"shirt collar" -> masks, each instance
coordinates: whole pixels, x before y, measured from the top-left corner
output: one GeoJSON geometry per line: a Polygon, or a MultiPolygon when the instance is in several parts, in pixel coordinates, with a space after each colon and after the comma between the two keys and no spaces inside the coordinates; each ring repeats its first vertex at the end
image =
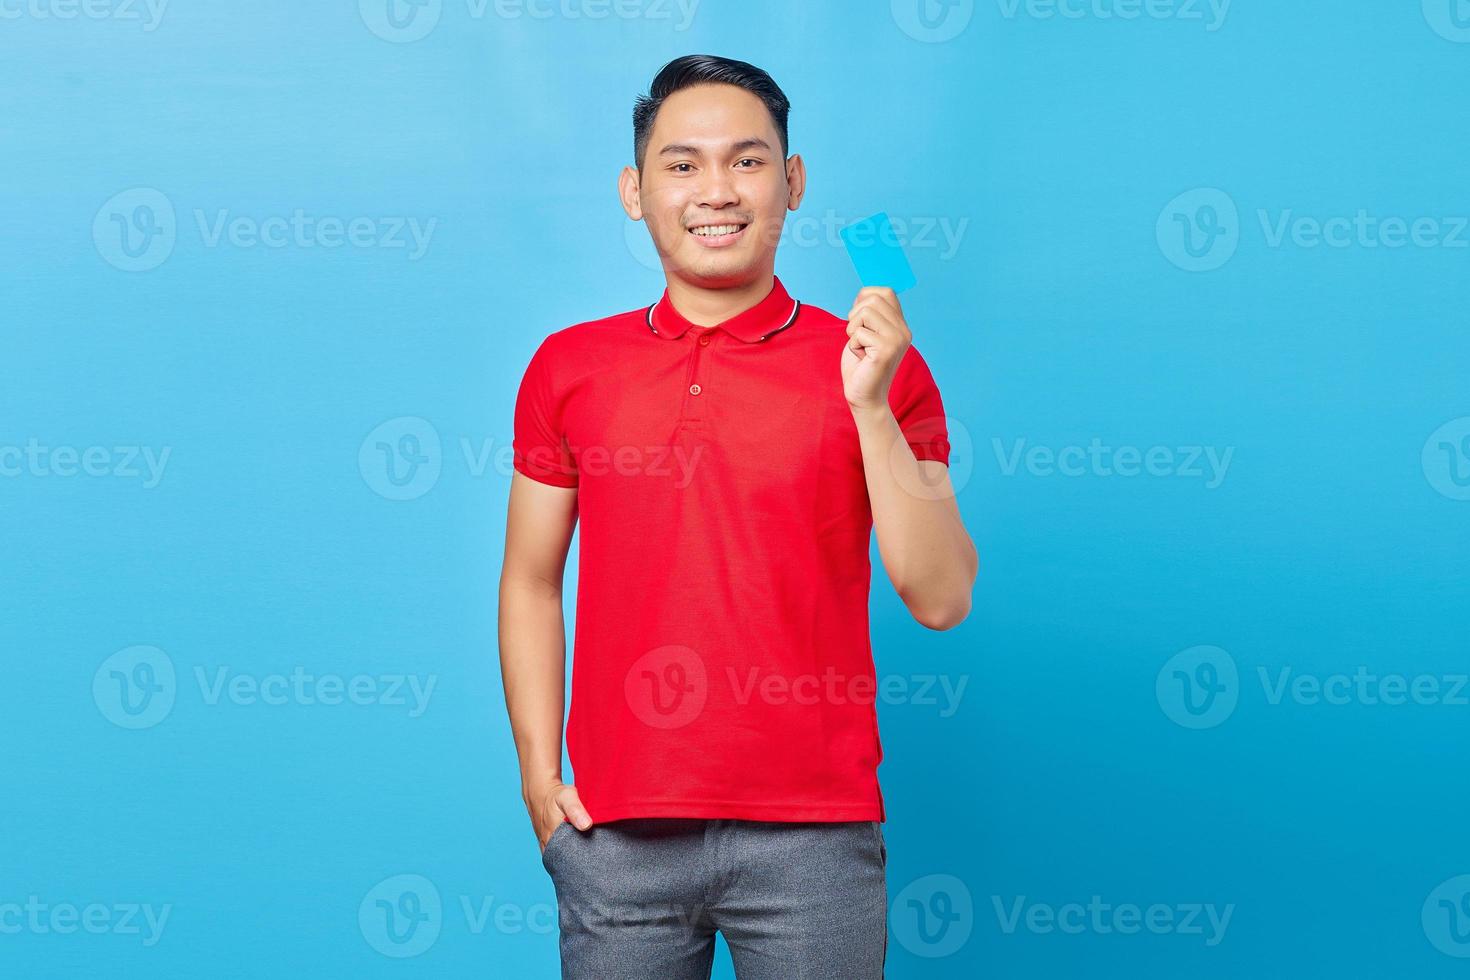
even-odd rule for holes
{"type": "MultiPolygon", "coordinates": [[[[716,325],[747,344],[759,342],[791,326],[796,320],[801,304],[790,297],[778,277],[773,277],[773,286],[769,294],[756,305],[716,325]]],[[[660,300],[646,310],[646,320],[652,333],[665,339],[678,339],[694,325],[674,308],[666,288],[660,300]]]]}

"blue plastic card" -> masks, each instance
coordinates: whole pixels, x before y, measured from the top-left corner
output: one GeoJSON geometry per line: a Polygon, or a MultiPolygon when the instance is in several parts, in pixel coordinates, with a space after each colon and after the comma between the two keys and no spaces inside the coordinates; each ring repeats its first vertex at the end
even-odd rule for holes
{"type": "Polygon", "coordinates": [[[886,212],[881,212],[846,227],[840,232],[863,286],[885,286],[901,292],[915,285],[916,279],[886,212]]]}

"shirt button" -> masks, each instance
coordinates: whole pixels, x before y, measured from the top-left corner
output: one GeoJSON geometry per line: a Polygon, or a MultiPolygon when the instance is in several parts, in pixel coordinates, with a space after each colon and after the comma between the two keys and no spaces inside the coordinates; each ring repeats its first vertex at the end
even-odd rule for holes
{"type": "Polygon", "coordinates": [[[697,383],[689,385],[689,393],[696,396],[700,394],[702,390],[701,386],[697,383]]]}
{"type": "Polygon", "coordinates": [[[700,337],[698,341],[700,346],[708,346],[710,342],[710,338],[706,335],[700,337]]]}

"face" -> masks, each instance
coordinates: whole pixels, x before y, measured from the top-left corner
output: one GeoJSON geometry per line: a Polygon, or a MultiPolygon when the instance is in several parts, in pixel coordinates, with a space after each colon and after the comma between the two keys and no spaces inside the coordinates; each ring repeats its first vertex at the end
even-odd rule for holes
{"type": "Polygon", "coordinates": [[[797,210],[804,188],[804,168],[798,155],[784,161],[774,120],[759,98],[735,86],[711,83],[682,90],[667,98],[657,113],[647,145],[641,174],[632,167],[623,170],[619,189],[629,217],[645,221],[667,274],[703,288],[729,288],[749,283],[774,269],[774,256],[786,210],[797,210]]]}

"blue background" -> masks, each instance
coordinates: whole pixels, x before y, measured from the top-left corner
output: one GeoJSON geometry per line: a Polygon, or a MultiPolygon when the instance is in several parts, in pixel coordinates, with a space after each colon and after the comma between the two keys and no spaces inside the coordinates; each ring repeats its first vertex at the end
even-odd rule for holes
{"type": "Polygon", "coordinates": [[[1456,480],[1470,464],[1465,245],[1308,247],[1268,233],[1284,217],[1453,218],[1470,214],[1463,105],[1470,53],[1447,0],[1393,3],[1236,0],[1220,22],[1206,5],[1126,21],[1104,0],[1069,18],[999,0],[929,7],[930,33],[911,2],[824,5],[703,0],[687,22],[676,5],[568,0],[544,18],[442,0],[395,34],[378,3],[171,2],[151,30],[143,7],[66,18],[65,0],[27,0],[0,19],[1,241],[0,505],[5,516],[0,975],[20,977],[556,977],[553,896],[525,816],[496,664],[495,609],[515,384],[536,344],[552,329],[652,302],[663,288],[642,229],[625,221],[613,182],[631,154],[630,103],[670,57],[708,50],[767,68],[792,98],[791,138],[811,181],[776,270],[799,298],[841,313],[859,286],[835,228],[881,209],[908,223],[916,285],[903,304],[959,434],[954,474],[983,566],[971,618],[943,635],[917,626],[878,574],[872,604],[879,675],[967,684],[957,711],[905,697],[880,702],[889,856],[889,977],[1463,977],[1470,948],[1465,823],[1470,706],[1270,696],[1278,676],[1368,673],[1451,679],[1466,672],[1470,505],[1456,480]],[[210,698],[196,675],[261,678],[300,669],[315,675],[433,678],[428,707],[210,698]],[[427,247],[238,244],[206,234],[221,212],[256,223],[297,211],[319,218],[434,221],[427,247]],[[1224,935],[1005,927],[1011,909],[1090,902],[1234,907],[1224,935]],[[1223,480],[1006,464],[1015,447],[1084,447],[1117,446],[1233,450],[1223,480]],[[400,874],[421,875],[441,898],[432,942],[407,959],[373,927],[374,889],[400,874]],[[167,716],[134,731],[110,690],[109,658],[139,644],[176,670],[167,716]],[[160,941],[119,928],[44,933],[3,910],[31,899],[50,906],[170,906],[160,941]],[[159,196],[175,211],[162,236],[129,239],[148,268],[133,272],[112,215],[162,218],[159,196]],[[420,435],[418,482],[396,487],[375,448],[420,435]],[[1170,658],[1205,644],[1216,689],[1185,688],[1170,658]],[[96,475],[22,457],[30,441],[95,455],[96,475]],[[161,480],[148,484],[117,446],[170,452],[161,480]],[[953,918],[926,939],[909,899],[953,918]]]}

